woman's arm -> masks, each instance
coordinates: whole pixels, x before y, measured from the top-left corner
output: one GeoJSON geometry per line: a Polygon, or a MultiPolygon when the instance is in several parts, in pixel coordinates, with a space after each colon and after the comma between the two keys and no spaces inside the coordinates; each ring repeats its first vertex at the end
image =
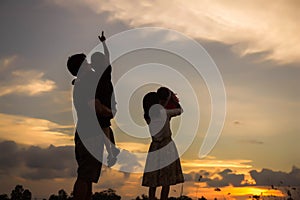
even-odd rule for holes
{"type": "Polygon", "coordinates": [[[180,115],[183,113],[183,109],[180,107],[181,108],[171,109],[166,109],[166,112],[168,117],[172,117],[180,115]]]}

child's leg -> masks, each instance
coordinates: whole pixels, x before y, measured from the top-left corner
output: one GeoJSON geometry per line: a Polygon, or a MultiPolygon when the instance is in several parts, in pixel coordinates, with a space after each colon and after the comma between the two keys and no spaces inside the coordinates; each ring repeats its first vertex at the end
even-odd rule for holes
{"type": "Polygon", "coordinates": [[[104,143],[108,154],[107,161],[108,167],[112,167],[116,162],[117,160],[116,156],[120,153],[120,150],[116,148],[114,144],[111,144],[111,137],[112,129],[111,131],[110,127],[106,127],[108,128],[102,128],[104,133],[106,137],[104,139],[104,143]]]}
{"type": "Polygon", "coordinates": [[[156,187],[150,187],[149,190],[149,200],[155,200],[156,187]]]}
{"type": "Polygon", "coordinates": [[[110,128],[108,127],[104,127],[106,128],[102,128],[103,131],[105,135],[104,139],[104,143],[107,151],[110,156],[112,153],[111,145],[110,140],[110,128]]]}
{"type": "Polygon", "coordinates": [[[120,151],[115,145],[114,133],[113,132],[110,126],[109,128],[109,132],[110,130],[109,135],[110,133],[109,137],[111,144],[111,148],[112,154],[114,157],[119,156],[117,155],[121,152],[120,151]]]}
{"type": "Polygon", "coordinates": [[[115,141],[113,132],[110,126],[109,129],[110,132],[109,133],[109,138],[111,143],[115,145],[115,141]]]}
{"type": "Polygon", "coordinates": [[[171,186],[163,186],[161,192],[161,198],[159,199],[163,200],[167,200],[168,198],[170,187],[171,186]]]}

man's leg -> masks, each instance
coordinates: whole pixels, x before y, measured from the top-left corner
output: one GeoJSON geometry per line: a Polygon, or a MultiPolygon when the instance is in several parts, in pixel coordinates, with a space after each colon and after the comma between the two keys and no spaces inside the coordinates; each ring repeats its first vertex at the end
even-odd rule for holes
{"type": "MultiPolygon", "coordinates": [[[[89,182],[83,179],[79,178],[77,178],[76,182],[75,182],[73,190],[74,200],[87,200],[88,195],[89,191],[89,182]]],[[[90,183],[91,185],[91,182],[90,183]]]]}
{"type": "Polygon", "coordinates": [[[88,188],[87,196],[86,196],[85,200],[91,200],[92,196],[92,182],[88,182],[87,184],[88,188]]]}

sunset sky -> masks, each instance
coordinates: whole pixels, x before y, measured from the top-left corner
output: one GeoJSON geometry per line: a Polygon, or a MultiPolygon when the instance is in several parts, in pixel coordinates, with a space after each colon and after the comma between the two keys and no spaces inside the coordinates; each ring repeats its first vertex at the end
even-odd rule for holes
{"type": "MultiPolygon", "coordinates": [[[[1,0],[0,5],[1,44],[0,51],[0,192],[9,194],[16,184],[20,184],[30,189],[36,198],[47,198],[63,187],[70,194],[76,175],[76,165],[73,140],[74,126],[72,111],[72,77],[67,70],[66,61],[71,54],[83,52],[88,54],[99,42],[97,37],[102,29],[108,38],[129,29],[147,27],[158,27],[175,30],[198,42],[206,50],[217,66],[223,79],[226,93],[226,119],[219,139],[211,152],[203,159],[198,158],[198,153],[209,124],[211,107],[209,94],[202,78],[194,80],[192,74],[186,71],[187,78],[195,88],[194,93],[199,101],[196,108],[190,104],[191,94],[181,88],[180,81],[174,79],[170,84],[179,96],[185,111],[181,119],[185,118],[192,123],[199,108],[201,112],[199,125],[195,138],[180,158],[185,177],[183,194],[194,198],[204,196],[210,198],[245,199],[252,194],[260,194],[281,196],[286,195],[280,190],[270,190],[271,184],[285,188],[292,186],[300,187],[300,87],[300,2],[296,0],[232,1],[210,0],[170,1],[139,1],[135,3],[129,0],[120,1],[112,0],[29,0],[25,1],[1,0]],[[197,181],[200,175],[204,176],[200,182],[197,181]],[[217,187],[221,188],[220,192],[213,190],[217,187]]],[[[126,173],[116,170],[120,168],[142,170],[143,164],[139,157],[133,157],[132,152],[147,152],[150,138],[134,138],[121,128],[132,125],[126,122],[119,124],[113,121],[117,145],[124,150],[118,164],[112,170],[104,166],[99,183],[94,185],[94,192],[113,187],[125,199],[130,199],[147,192],[147,188],[141,186],[141,173],[126,173]],[[127,157],[132,162],[126,163],[127,157]]],[[[144,127],[141,98],[147,91],[156,89],[159,85],[151,84],[139,87],[130,102],[129,110],[134,122],[144,127]]],[[[122,69],[136,65],[144,55],[155,55],[154,51],[129,54],[113,62],[113,81],[115,86],[122,75],[122,69]]],[[[191,134],[188,129],[187,133],[177,133],[180,119],[173,120],[174,135],[185,134],[188,139],[191,134]]],[[[169,65],[188,67],[183,61],[172,57],[169,65]]],[[[169,195],[180,196],[181,185],[173,186],[169,195]]],[[[181,42],[174,38],[157,38],[153,42],[181,42]]],[[[123,85],[128,87],[145,77],[135,77],[123,85]]],[[[188,140],[175,141],[179,149],[188,143],[188,140]]],[[[160,54],[156,56],[158,64],[159,58],[170,55],[160,54]]]]}

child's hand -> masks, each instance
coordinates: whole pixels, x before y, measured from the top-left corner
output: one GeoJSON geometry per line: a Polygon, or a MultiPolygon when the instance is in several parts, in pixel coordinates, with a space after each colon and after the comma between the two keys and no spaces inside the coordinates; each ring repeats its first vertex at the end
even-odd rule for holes
{"type": "Polygon", "coordinates": [[[102,42],[104,42],[106,39],[104,35],[104,31],[102,31],[102,35],[97,37],[100,38],[98,39],[102,42]]]}

